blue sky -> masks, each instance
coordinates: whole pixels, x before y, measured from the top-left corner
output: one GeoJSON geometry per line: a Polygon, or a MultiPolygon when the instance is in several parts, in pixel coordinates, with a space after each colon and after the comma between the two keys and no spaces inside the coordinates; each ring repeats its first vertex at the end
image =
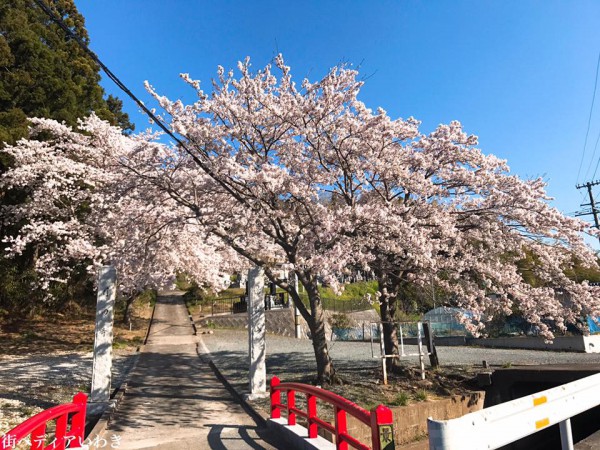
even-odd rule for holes
{"type": "MultiPolygon", "coordinates": [[[[93,50],[132,91],[150,103],[142,85],[146,79],[162,94],[188,102],[195,101],[194,92],[178,78],[185,71],[208,88],[219,64],[233,69],[238,61],[249,55],[255,68],[262,68],[280,51],[297,78],[317,79],[339,62],[352,63],[367,80],[360,97],[370,108],[382,107],[393,117],[414,117],[422,121],[422,131],[428,132],[441,123],[459,119],[469,133],[478,134],[482,150],[508,160],[512,172],[524,177],[544,176],[555,207],[568,214],[578,210],[585,191],[575,189],[575,184],[591,180],[600,152],[591,158],[600,130],[600,90],[599,86],[583,165],[579,176],[600,46],[600,1],[479,1],[308,1],[74,0],[85,18],[93,50]]],[[[102,82],[107,92],[120,96],[139,130],[147,127],[147,121],[109,80],[102,82]]],[[[600,185],[595,190],[600,201],[600,185]]]]}

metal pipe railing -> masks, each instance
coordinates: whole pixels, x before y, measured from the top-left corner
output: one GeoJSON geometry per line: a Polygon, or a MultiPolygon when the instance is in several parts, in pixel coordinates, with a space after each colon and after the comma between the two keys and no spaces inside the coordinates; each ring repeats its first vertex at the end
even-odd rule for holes
{"type": "Polygon", "coordinates": [[[553,425],[559,424],[561,439],[562,450],[573,450],[570,418],[576,415],[600,405],[600,374],[596,374],[566,384],[468,414],[459,418],[445,421],[428,419],[430,450],[462,450],[497,449],[553,425]]]}

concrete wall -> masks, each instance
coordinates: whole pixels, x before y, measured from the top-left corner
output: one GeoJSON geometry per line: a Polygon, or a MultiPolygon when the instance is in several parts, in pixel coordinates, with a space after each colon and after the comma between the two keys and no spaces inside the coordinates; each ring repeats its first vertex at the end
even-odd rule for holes
{"type": "Polygon", "coordinates": [[[600,335],[592,335],[588,336],[582,336],[583,340],[583,344],[585,349],[585,353],[600,353],[600,335]]]}
{"type": "MultiPolygon", "coordinates": [[[[293,308],[284,308],[265,311],[266,332],[293,337],[295,332],[294,323],[293,308]]],[[[202,329],[212,325],[218,328],[232,328],[247,329],[248,323],[248,315],[245,311],[244,313],[232,314],[209,316],[201,319],[196,322],[202,329]]],[[[306,338],[306,330],[304,330],[304,335],[306,338]]]]}
{"type": "MultiPolygon", "coordinates": [[[[439,336],[441,337],[436,336],[434,339],[435,346],[463,346],[467,344],[467,340],[466,336],[439,336]]],[[[404,338],[404,345],[417,345],[418,343],[417,338],[404,338]]],[[[423,342],[425,342],[424,339],[423,337],[423,342]]]]}
{"type": "MultiPolygon", "coordinates": [[[[266,327],[267,332],[287,336],[295,336],[294,313],[294,308],[283,308],[281,309],[274,309],[265,311],[266,327]]],[[[204,317],[196,321],[197,325],[203,328],[213,325],[218,328],[233,328],[246,329],[248,325],[248,318],[247,313],[239,313],[237,314],[227,314],[204,317]]],[[[368,330],[371,322],[377,322],[380,318],[375,310],[369,310],[350,313],[346,313],[353,327],[360,327],[364,324],[368,330]]],[[[331,328],[327,319],[336,313],[329,311],[324,311],[326,321],[325,326],[327,339],[332,338],[332,333],[331,328]]],[[[307,339],[309,335],[309,331],[308,326],[301,316],[300,321],[302,328],[302,338],[307,339]]]]}
{"type": "Polygon", "coordinates": [[[600,335],[594,335],[592,336],[582,336],[556,337],[552,343],[546,343],[543,338],[533,337],[508,337],[480,339],[474,338],[467,338],[467,344],[484,347],[532,349],[560,351],[567,351],[589,353],[600,353],[600,335]]]}
{"type": "MultiPolygon", "coordinates": [[[[409,444],[414,445],[415,441],[423,440],[427,435],[427,420],[429,416],[439,420],[446,420],[460,417],[466,414],[483,408],[485,392],[473,392],[465,395],[457,395],[444,399],[421,402],[399,407],[391,407],[394,419],[394,436],[396,447],[409,444]]],[[[351,435],[364,442],[370,442],[370,428],[348,415],[348,427],[351,435]]]]}

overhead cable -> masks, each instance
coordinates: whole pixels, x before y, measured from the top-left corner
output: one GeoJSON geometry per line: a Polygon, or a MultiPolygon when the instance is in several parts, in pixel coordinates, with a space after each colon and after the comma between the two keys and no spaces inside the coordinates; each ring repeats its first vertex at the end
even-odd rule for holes
{"type": "MultiPolygon", "coordinates": [[[[68,37],[74,40],[102,69],[111,80],[139,106],[148,116],[152,120],[186,152],[198,165],[208,175],[222,187],[241,202],[245,203],[244,198],[237,193],[233,191],[232,187],[216,175],[207,164],[202,161],[199,157],[190,150],[188,146],[165,125],[162,120],[158,117],[137,97],[118,78],[99,58],[86,44],[82,39],[78,36],[65,24],[63,20],[54,13],[43,0],[34,0],[35,3],[44,11],[46,15],[62,29],[68,37]]],[[[190,137],[185,138],[193,144],[199,147],[197,143],[190,137]]]]}
{"type": "MultiPolygon", "coordinates": [[[[583,162],[585,158],[585,154],[590,128],[596,94],[600,64],[600,53],[599,51],[595,77],[595,79],[593,92],[591,105],[588,120],[587,128],[586,133],[582,155],[578,171],[577,178],[577,182],[579,182],[579,179],[583,162]]],[[[594,158],[595,154],[596,146],[590,163],[586,172],[586,178],[594,158]]]]}
{"type": "Polygon", "coordinates": [[[49,17],[55,23],[66,33],[68,37],[74,40],[102,69],[111,80],[137,104],[162,130],[176,141],[180,145],[185,147],[184,143],[168,129],[168,127],[129,90],[121,81],[99,58],[85,43],[82,39],[78,36],[65,24],[63,20],[59,17],[47,6],[43,0],[33,0],[49,17]]]}

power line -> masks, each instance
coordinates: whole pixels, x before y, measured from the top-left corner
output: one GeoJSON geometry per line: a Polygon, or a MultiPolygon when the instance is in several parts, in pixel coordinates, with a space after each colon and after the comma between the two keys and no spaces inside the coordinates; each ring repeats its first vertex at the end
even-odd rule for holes
{"type": "MultiPolygon", "coordinates": [[[[149,109],[145,105],[142,101],[137,98],[99,58],[86,44],[86,43],[69,28],[60,17],[59,17],[47,6],[43,0],[33,0],[52,21],[56,23],[66,34],[70,38],[74,40],[102,69],[113,82],[137,104],[150,118],[187,153],[202,170],[235,198],[244,204],[246,203],[243,198],[234,191],[231,186],[218,177],[211,169],[208,165],[203,162],[199,157],[192,152],[186,144],[178,137],[149,109]]],[[[190,136],[185,138],[195,146],[201,148],[190,136]]]]}
{"type": "Polygon", "coordinates": [[[578,216],[593,215],[595,225],[596,229],[600,229],[600,221],[599,216],[600,210],[596,206],[595,200],[593,196],[592,187],[600,184],[598,180],[575,186],[578,189],[587,188],[588,193],[590,202],[589,204],[583,204],[580,206],[590,206],[590,209],[584,210],[579,212],[574,215],[578,216]]]}
{"type": "MultiPolygon", "coordinates": [[[[593,92],[592,101],[589,114],[586,134],[584,144],[582,156],[577,176],[577,181],[579,181],[580,174],[585,155],[591,122],[595,100],[598,81],[598,77],[600,66],[600,53],[599,51],[596,70],[594,87],[593,92]]],[[[586,177],[589,169],[593,163],[593,159],[595,155],[595,150],[594,154],[586,172],[586,177]]]]}
{"type": "MultiPolygon", "coordinates": [[[[594,150],[592,158],[592,162],[593,164],[593,159],[595,155],[600,139],[600,131],[599,133],[595,143],[594,150]]],[[[595,178],[600,162],[600,158],[599,157],[597,164],[596,164],[594,172],[591,178],[595,178]]]]}
{"type": "Polygon", "coordinates": [[[168,129],[158,117],[150,110],[145,106],[143,102],[136,97],[106,65],[104,65],[97,55],[84,43],[82,39],[73,32],[64,22],[61,18],[56,16],[54,12],[45,4],[43,0],[33,0],[46,14],[54,22],[71,38],[76,41],[79,46],[97,63],[111,80],[137,104],[162,130],[176,141],[180,145],[185,147],[184,143],[168,129]]]}

